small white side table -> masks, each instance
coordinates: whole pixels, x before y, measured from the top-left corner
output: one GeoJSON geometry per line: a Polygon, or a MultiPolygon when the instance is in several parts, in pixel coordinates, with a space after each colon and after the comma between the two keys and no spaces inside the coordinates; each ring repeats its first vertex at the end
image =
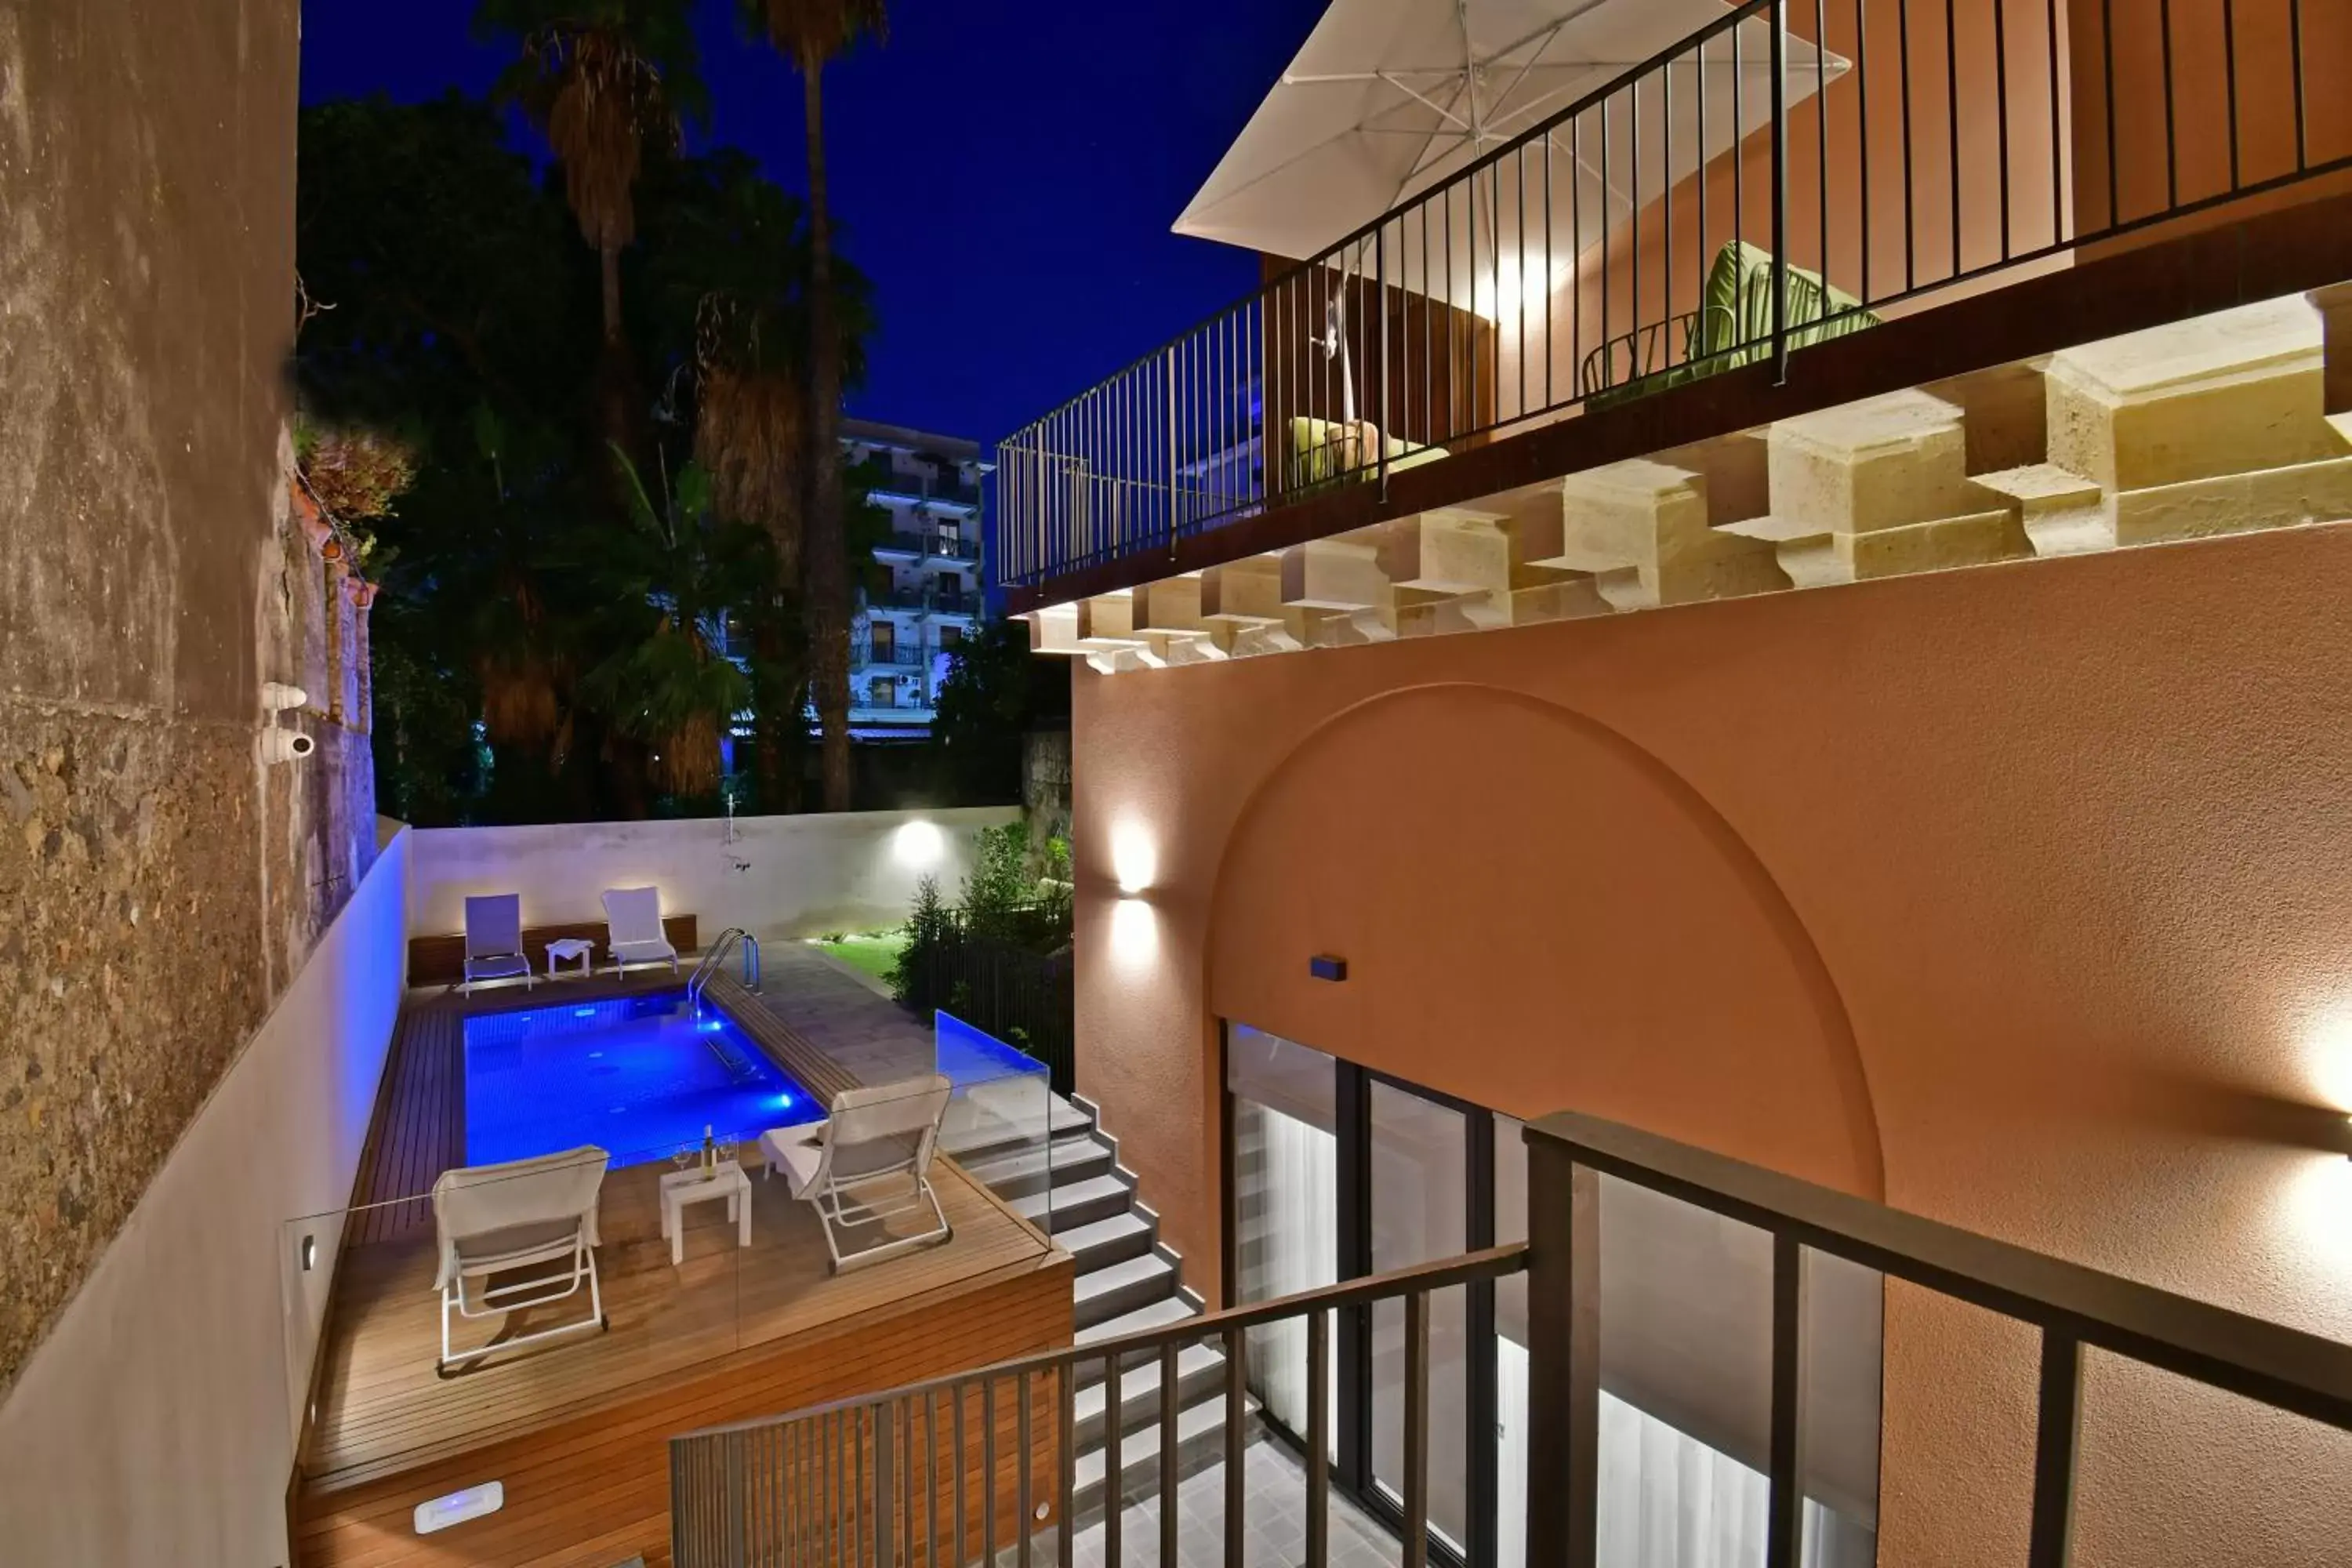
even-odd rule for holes
{"type": "Polygon", "coordinates": [[[749,1247],[751,1238],[751,1191],[749,1179],[740,1165],[730,1159],[721,1163],[714,1175],[707,1176],[698,1169],[666,1173],[659,1179],[662,1234],[669,1241],[674,1267],[683,1263],[683,1209],[693,1204],[724,1197],[728,1204],[728,1218],[738,1226],[738,1247],[749,1247]]]}
{"type": "Polygon", "coordinates": [[[548,978],[552,981],[562,977],[559,968],[560,963],[576,963],[575,977],[584,979],[591,977],[594,945],[592,941],[573,938],[562,938],[549,942],[545,948],[548,978]]]}

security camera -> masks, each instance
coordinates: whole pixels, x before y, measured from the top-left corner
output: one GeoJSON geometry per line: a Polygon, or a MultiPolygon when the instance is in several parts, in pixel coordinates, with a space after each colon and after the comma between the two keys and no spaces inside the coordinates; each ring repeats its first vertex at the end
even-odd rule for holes
{"type": "Polygon", "coordinates": [[[271,681],[264,683],[261,693],[262,704],[265,710],[273,713],[304,708],[309,702],[308,694],[303,689],[281,682],[271,681]]]}
{"type": "Polygon", "coordinates": [[[273,764],[305,760],[314,753],[318,742],[310,736],[295,731],[272,727],[262,731],[260,738],[260,752],[263,763],[273,764]]]}

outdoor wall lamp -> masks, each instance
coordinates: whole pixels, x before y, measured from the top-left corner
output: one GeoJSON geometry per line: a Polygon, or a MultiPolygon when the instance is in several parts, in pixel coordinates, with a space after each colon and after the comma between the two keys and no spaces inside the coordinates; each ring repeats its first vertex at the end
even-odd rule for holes
{"type": "Polygon", "coordinates": [[[1114,826],[1111,836],[1111,865],[1115,881],[1122,893],[1131,896],[1140,894],[1151,886],[1157,871],[1157,852],[1149,832],[1139,823],[1129,819],[1114,826]]]}
{"type": "Polygon", "coordinates": [[[918,870],[927,869],[939,864],[945,853],[945,836],[937,825],[927,820],[916,819],[904,823],[893,837],[893,855],[901,865],[918,870]]]}

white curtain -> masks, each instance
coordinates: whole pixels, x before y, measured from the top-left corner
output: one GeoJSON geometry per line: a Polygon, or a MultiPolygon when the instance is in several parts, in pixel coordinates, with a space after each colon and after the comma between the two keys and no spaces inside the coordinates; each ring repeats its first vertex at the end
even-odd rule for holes
{"type": "MultiPolygon", "coordinates": [[[[1334,1282],[1337,1259],[1337,1140],[1333,1134],[1265,1106],[1238,1098],[1234,1103],[1234,1136],[1240,1203],[1239,1293],[1242,1300],[1265,1300],[1334,1282]]],[[[1250,1332],[1250,1384],[1273,1416],[1302,1436],[1307,1429],[1307,1327],[1303,1320],[1292,1320],[1250,1332]]],[[[1336,1370],[1330,1385],[1336,1409],[1336,1370]]]]}

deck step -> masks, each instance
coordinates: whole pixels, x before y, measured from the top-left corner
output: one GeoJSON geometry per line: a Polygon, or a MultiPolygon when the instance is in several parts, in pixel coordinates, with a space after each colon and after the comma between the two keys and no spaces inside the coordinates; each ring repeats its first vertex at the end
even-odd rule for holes
{"type": "Polygon", "coordinates": [[[1043,1191],[1047,1185],[1065,1186],[1107,1173],[1114,1163],[1111,1149],[1087,1133],[1055,1139],[1041,1148],[1034,1143],[975,1160],[968,1155],[959,1161],[967,1173],[1003,1197],[1013,1199],[1043,1191]]]}
{"type": "Polygon", "coordinates": [[[1156,1236],[1156,1226],[1139,1215],[1129,1211],[1063,1231],[1056,1237],[1057,1244],[1075,1257],[1080,1274],[1150,1252],[1156,1236]]]}
{"type": "Polygon", "coordinates": [[[1100,1174],[1066,1185],[1037,1191],[1009,1200],[1015,1211],[1026,1219],[1055,1235],[1128,1211],[1132,1196],[1132,1187],[1114,1174],[1100,1174]]]}
{"type": "MultiPolygon", "coordinates": [[[[1161,1365],[1156,1359],[1128,1367],[1119,1378],[1119,1425],[1123,1436],[1156,1420],[1160,1409],[1161,1365]]],[[[1204,1342],[1184,1346],[1177,1359],[1177,1397],[1181,1407],[1216,1392],[1224,1374],[1225,1358],[1219,1350],[1204,1342]]],[[[1076,1446],[1081,1455],[1103,1446],[1108,1385],[1097,1375],[1093,1382],[1082,1382],[1074,1394],[1076,1446]]]]}
{"type": "Polygon", "coordinates": [[[1178,1277],[1171,1261],[1156,1253],[1147,1253],[1076,1274],[1074,1283],[1074,1325],[1080,1330],[1119,1317],[1160,1299],[1174,1296],[1178,1277]]]}

